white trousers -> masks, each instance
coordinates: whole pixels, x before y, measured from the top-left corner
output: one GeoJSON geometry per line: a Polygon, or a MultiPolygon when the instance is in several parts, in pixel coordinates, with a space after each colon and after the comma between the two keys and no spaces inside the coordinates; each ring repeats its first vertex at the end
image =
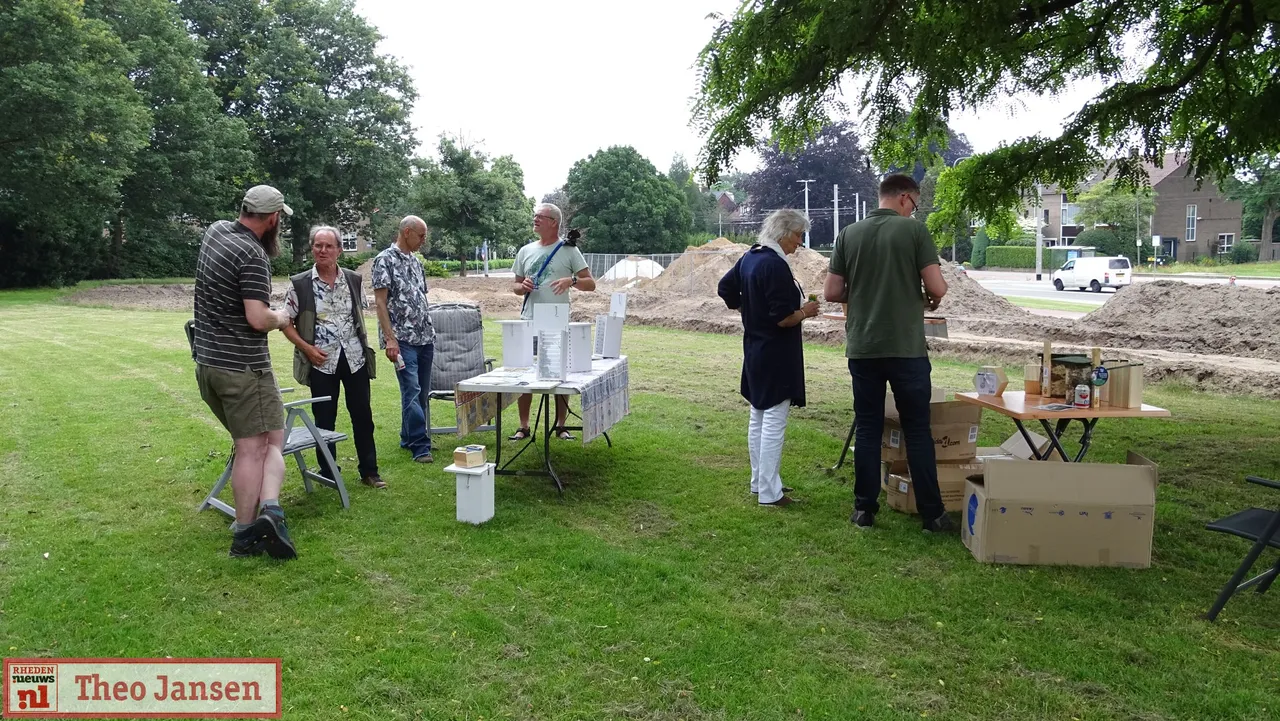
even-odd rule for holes
{"type": "Polygon", "coordinates": [[[783,484],[780,475],[780,466],[784,435],[790,407],[790,399],[771,408],[762,410],[751,406],[748,433],[748,444],[751,466],[750,492],[758,493],[758,503],[765,504],[776,502],[783,494],[783,484]]]}

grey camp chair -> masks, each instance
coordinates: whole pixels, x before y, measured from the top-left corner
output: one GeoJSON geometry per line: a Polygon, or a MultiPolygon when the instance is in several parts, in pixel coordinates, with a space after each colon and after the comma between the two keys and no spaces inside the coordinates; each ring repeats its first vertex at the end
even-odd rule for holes
{"type": "MultiPolygon", "coordinates": [[[[425,413],[430,435],[457,433],[457,426],[432,426],[430,402],[434,400],[454,402],[456,383],[492,370],[495,359],[484,356],[482,317],[478,306],[465,303],[445,303],[429,305],[429,313],[436,333],[430,389],[425,413]]],[[[479,427],[473,430],[494,430],[491,424],[479,427]]]]}
{"type": "MultiPolygon", "coordinates": [[[[335,459],[330,455],[329,444],[347,440],[347,434],[318,428],[304,406],[331,398],[324,396],[300,399],[284,403],[286,412],[283,455],[294,457],[303,479],[305,490],[309,493],[313,492],[312,481],[337,490],[344,510],[349,508],[349,497],[335,459]],[[335,477],[331,479],[307,467],[304,453],[315,448],[335,471],[335,477]]],[[[196,510],[202,511],[212,506],[235,518],[235,507],[217,498],[230,480],[235,456],[234,443],[222,474],[196,510]]],[[[194,361],[194,320],[187,320],[185,330],[194,361]]],[[[282,388],[281,394],[292,392],[293,388],[282,388]]]]}

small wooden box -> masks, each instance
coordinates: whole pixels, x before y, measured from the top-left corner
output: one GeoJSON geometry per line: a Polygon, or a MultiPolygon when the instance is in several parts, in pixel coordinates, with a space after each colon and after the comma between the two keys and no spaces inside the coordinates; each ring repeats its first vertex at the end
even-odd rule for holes
{"type": "Polygon", "coordinates": [[[982,366],[973,379],[978,395],[1001,396],[1008,385],[1008,377],[1001,366],[982,366]]]}
{"type": "Polygon", "coordinates": [[[453,456],[454,464],[459,467],[464,468],[472,468],[482,466],[487,462],[486,457],[486,447],[482,445],[469,445],[455,448],[453,456]]]}
{"type": "Polygon", "coordinates": [[[1038,364],[1029,364],[1024,366],[1024,390],[1027,395],[1033,396],[1037,396],[1041,395],[1041,378],[1042,366],[1038,364]]]}

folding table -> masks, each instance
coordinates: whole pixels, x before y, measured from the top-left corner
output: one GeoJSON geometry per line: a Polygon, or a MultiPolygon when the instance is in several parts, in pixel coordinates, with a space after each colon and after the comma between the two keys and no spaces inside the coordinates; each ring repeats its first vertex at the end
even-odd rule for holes
{"type": "Polygon", "coordinates": [[[1062,400],[1036,396],[1028,396],[1022,391],[1007,391],[1001,396],[980,395],[973,392],[955,394],[955,400],[972,404],[1004,415],[1012,419],[1034,455],[1035,460],[1046,460],[1055,452],[1066,462],[1080,462],[1088,452],[1095,428],[1099,420],[1106,418],[1135,418],[1170,417],[1171,413],[1165,409],[1145,404],[1137,408],[1126,408],[1103,405],[1096,408],[1073,408],[1066,410],[1049,410],[1039,407],[1052,404],[1062,404],[1062,400]],[[1080,441],[1080,450],[1072,459],[1061,445],[1061,438],[1073,420],[1078,420],[1084,428],[1080,441]],[[1024,421],[1039,421],[1048,436],[1051,446],[1042,453],[1037,448],[1024,425],[1024,421]]]}

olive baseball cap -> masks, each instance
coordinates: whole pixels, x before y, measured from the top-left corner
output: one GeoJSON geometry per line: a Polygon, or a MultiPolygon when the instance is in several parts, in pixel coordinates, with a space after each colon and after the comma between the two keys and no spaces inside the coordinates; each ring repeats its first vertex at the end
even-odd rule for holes
{"type": "Polygon", "coordinates": [[[284,201],[282,193],[275,188],[267,185],[259,185],[253,187],[246,192],[242,205],[243,211],[255,213],[269,213],[281,211],[286,215],[292,216],[292,209],[284,201]]]}

